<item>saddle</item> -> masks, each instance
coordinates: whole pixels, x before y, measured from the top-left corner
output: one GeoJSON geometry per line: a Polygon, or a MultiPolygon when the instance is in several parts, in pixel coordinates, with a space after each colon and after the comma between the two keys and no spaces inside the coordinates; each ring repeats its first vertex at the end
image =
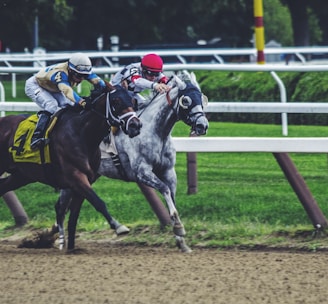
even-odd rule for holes
{"type": "MultiPolygon", "coordinates": [[[[38,118],[37,114],[33,114],[21,122],[18,127],[15,133],[13,145],[8,149],[11,154],[14,162],[25,162],[41,164],[51,163],[49,148],[49,144],[46,144],[42,149],[32,150],[30,147],[31,140],[38,118]]],[[[56,123],[58,118],[57,112],[51,119],[49,125],[46,130],[45,139],[49,139],[49,134],[53,128],[56,123]]]]}

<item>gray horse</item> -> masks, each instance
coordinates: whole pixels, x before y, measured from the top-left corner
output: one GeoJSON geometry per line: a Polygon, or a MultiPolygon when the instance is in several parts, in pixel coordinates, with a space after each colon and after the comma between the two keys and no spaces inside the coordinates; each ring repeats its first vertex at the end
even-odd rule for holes
{"type": "MultiPolygon", "coordinates": [[[[149,99],[148,103],[141,109],[137,113],[143,124],[139,137],[129,138],[119,131],[111,139],[110,143],[103,142],[100,146],[102,154],[101,162],[98,173],[109,178],[119,179],[145,185],[159,191],[165,199],[172,223],[177,245],[183,252],[191,252],[190,248],[186,245],[184,239],[185,231],[177,210],[175,198],[176,193],[177,179],[175,170],[176,152],[172,141],[171,132],[176,122],[180,120],[191,126],[193,132],[198,135],[205,135],[209,126],[203,110],[203,103],[208,101],[206,96],[202,94],[198,84],[193,74],[184,73],[182,77],[172,76],[168,84],[173,87],[168,94],[156,95],[149,99]]],[[[61,192],[61,198],[56,205],[57,215],[57,222],[61,232],[63,223],[64,213],[63,206],[68,206],[69,202],[67,190],[61,192]]]]}

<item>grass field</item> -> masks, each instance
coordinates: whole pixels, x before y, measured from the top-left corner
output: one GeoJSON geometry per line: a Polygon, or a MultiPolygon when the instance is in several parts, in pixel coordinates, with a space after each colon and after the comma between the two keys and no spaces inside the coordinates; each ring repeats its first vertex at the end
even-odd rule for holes
{"type": "MultiPolygon", "coordinates": [[[[259,244],[279,246],[294,244],[315,250],[328,246],[327,238],[311,239],[313,228],[311,222],[272,154],[268,153],[197,153],[198,181],[198,194],[187,195],[186,153],[178,153],[176,168],[178,177],[177,206],[188,233],[187,239],[192,245],[225,247],[234,246],[254,246],[259,244]],[[299,240],[299,234],[306,237],[299,240]]],[[[126,240],[131,240],[156,244],[164,242],[172,242],[171,232],[159,233],[158,221],[135,184],[109,179],[102,177],[94,185],[94,189],[106,202],[111,213],[123,223],[132,228],[131,236],[126,240]],[[142,227],[151,227],[147,229],[155,233],[140,233],[142,227]]],[[[36,183],[15,191],[30,218],[29,227],[45,228],[52,225],[55,217],[54,204],[59,195],[52,188],[36,183]]],[[[290,156],[303,177],[322,211],[328,218],[327,187],[328,181],[327,154],[315,154],[293,153],[290,156]]],[[[281,125],[266,125],[210,122],[210,127],[207,136],[245,136],[258,137],[263,136],[282,137],[281,125]]],[[[106,222],[86,201],[82,208],[78,227],[78,231],[103,231],[108,229],[106,222]]],[[[315,126],[289,126],[289,137],[328,137],[328,128],[315,126]]],[[[0,206],[0,237],[13,233],[12,227],[14,222],[8,209],[3,202],[0,206]]],[[[173,131],[173,136],[187,136],[190,128],[178,121],[173,131]]]]}
{"type": "MultiPolygon", "coordinates": [[[[282,231],[289,235],[301,230],[310,234],[313,230],[311,222],[272,154],[268,153],[197,153],[198,179],[198,193],[194,195],[187,195],[186,153],[178,153],[176,168],[178,179],[177,202],[179,212],[188,232],[189,241],[194,244],[202,243],[213,246],[229,246],[257,242],[266,236],[265,242],[284,243],[285,238],[271,236],[282,231]]],[[[106,202],[111,213],[122,222],[132,227],[149,226],[156,229],[158,222],[144,198],[135,184],[109,179],[103,177],[94,184],[94,189],[106,202]]],[[[34,227],[50,227],[55,219],[54,204],[58,195],[52,188],[36,183],[15,191],[30,218],[30,224],[34,227]]],[[[324,214],[328,215],[327,193],[328,173],[326,154],[312,154],[292,153],[291,157],[308,186],[324,214]]],[[[272,125],[220,123],[211,122],[208,136],[281,136],[281,127],[272,125]]],[[[83,204],[78,229],[91,231],[107,229],[107,225],[102,217],[87,203],[83,204]]],[[[323,127],[301,126],[290,126],[290,136],[328,136],[328,130],[323,127]]],[[[14,222],[5,204],[0,204],[0,233],[6,234],[14,222]]],[[[173,136],[185,136],[189,131],[187,127],[179,121],[173,132],[173,136]]],[[[148,235],[133,236],[143,242],[145,237],[150,242],[158,242],[158,237],[148,235]]]]}

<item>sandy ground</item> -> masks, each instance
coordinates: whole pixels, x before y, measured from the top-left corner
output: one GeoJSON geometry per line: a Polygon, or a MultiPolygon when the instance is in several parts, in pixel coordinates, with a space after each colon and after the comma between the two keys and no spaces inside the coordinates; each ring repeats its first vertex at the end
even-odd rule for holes
{"type": "Polygon", "coordinates": [[[192,254],[182,254],[176,248],[156,247],[123,246],[100,240],[96,242],[78,240],[80,250],[74,254],[68,254],[55,248],[45,249],[37,249],[17,248],[18,241],[2,240],[0,244],[0,303],[52,303],[147,303],[151,304],[168,303],[226,303],[274,303],[328,303],[328,252],[306,253],[286,252],[236,251],[223,251],[211,249],[193,249],[192,254]]]}

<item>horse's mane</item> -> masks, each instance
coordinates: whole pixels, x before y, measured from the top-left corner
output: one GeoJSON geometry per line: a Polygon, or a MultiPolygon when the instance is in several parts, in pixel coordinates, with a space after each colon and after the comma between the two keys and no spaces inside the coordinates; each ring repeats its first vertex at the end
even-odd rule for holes
{"type": "MultiPolygon", "coordinates": [[[[145,106],[140,109],[140,112],[147,111],[145,112],[152,111],[153,111],[153,107],[154,108],[160,107],[160,104],[164,103],[168,105],[168,101],[167,96],[166,94],[148,94],[150,95],[144,97],[146,98],[145,106]]],[[[167,93],[170,94],[170,99],[174,100],[178,95],[179,88],[176,86],[175,86],[167,93]]]]}
{"type": "Polygon", "coordinates": [[[177,77],[179,77],[179,79],[186,83],[190,83],[197,87],[198,90],[201,91],[200,85],[199,84],[194,73],[194,72],[189,73],[187,70],[182,70],[184,71],[180,71],[177,73],[177,77]]]}

